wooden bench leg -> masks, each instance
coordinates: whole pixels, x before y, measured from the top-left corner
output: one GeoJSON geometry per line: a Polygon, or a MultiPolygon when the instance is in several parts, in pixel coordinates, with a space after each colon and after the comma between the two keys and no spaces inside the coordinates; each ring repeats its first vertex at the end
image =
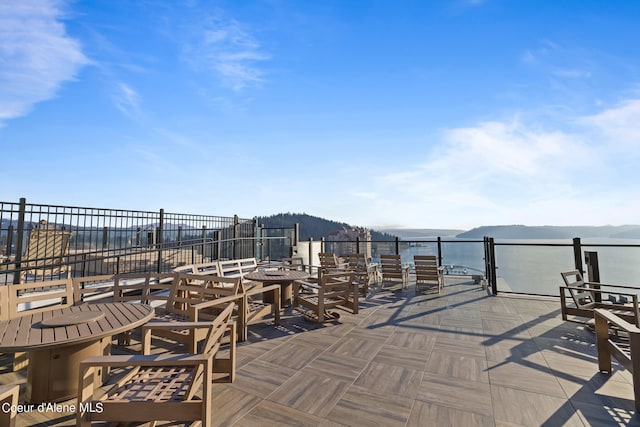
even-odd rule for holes
{"type": "Polygon", "coordinates": [[[2,385],[0,388],[0,426],[15,427],[16,419],[16,412],[11,410],[11,406],[15,406],[18,404],[19,390],[19,385],[2,385]]]}

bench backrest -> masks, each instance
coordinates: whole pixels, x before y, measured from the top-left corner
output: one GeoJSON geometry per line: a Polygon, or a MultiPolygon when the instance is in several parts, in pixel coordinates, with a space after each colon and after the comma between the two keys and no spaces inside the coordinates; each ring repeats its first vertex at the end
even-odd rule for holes
{"type": "Polygon", "coordinates": [[[239,278],[243,278],[247,274],[254,271],[258,268],[257,262],[255,258],[242,258],[244,259],[239,259],[218,261],[218,271],[220,276],[226,277],[239,278]]]}
{"type": "Polygon", "coordinates": [[[80,304],[88,302],[109,302],[113,301],[114,291],[114,276],[109,274],[107,275],[76,277],[72,279],[73,285],[73,294],[74,304],[80,304]]]}
{"type": "Polygon", "coordinates": [[[189,274],[179,274],[172,285],[167,304],[165,308],[168,312],[189,317],[191,313],[190,309],[193,305],[207,301],[210,301],[225,297],[236,296],[242,293],[241,278],[230,278],[211,275],[189,274]]]}
{"type": "Polygon", "coordinates": [[[123,273],[114,276],[114,301],[121,302],[138,302],[155,306],[166,306],[170,298],[172,287],[178,275],[177,273],[123,273]]]}
{"type": "Polygon", "coordinates": [[[0,318],[3,320],[17,317],[29,313],[49,311],[53,309],[67,307],[73,305],[73,284],[71,279],[59,279],[18,284],[4,285],[0,294],[0,318]]]}
{"type": "Polygon", "coordinates": [[[569,287],[569,292],[573,300],[577,307],[593,304],[595,301],[595,297],[589,289],[588,285],[584,280],[580,271],[576,270],[571,270],[573,271],[561,272],[561,275],[566,286],[569,287]],[[572,289],[570,288],[581,288],[585,290],[572,289]]]}

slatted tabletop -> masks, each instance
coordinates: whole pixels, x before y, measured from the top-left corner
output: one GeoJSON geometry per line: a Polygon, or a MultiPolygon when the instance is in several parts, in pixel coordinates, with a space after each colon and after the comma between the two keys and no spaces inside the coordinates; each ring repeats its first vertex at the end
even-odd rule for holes
{"type": "Polygon", "coordinates": [[[246,274],[244,277],[250,280],[265,282],[272,282],[276,283],[285,282],[290,282],[294,280],[298,280],[310,277],[308,273],[303,271],[289,270],[281,270],[259,271],[260,270],[246,274]]]}
{"type": "Polygon", "coordinates": [[[154,309],[150,306],[142,304],[118,303],[102,303],[100,304],[90,304],[54,309],[50,311],[23,316],[0,322],[0,352],[14,352],[39,350],[94,341],[106,336],[115,335],[140,326],[150,320],[154,314],[154,309]]]}

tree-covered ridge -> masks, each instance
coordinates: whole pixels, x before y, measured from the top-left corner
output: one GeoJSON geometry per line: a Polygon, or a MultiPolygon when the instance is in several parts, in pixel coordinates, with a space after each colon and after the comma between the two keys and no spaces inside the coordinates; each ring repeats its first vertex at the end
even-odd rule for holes
{"type": "Polygon", "coordinates": [[[458,238],[481,238],[485,236],[497,238],[516,239],[568,239],[576,237],[587,238],[638,238],[640,235],[640,226],[636,225],[610,226],[538,226],[513,225],[501,225],[497,226],[482,226],[457,235],[458,238]]]}
{"type": "MultiPolygon", "coordinates": [[[[286,213],[282,213],[266,217],[258,217],[258,224],[263,225],[268,228],[284,228],[293,227],[297,222],[300,227],[300,240],[307,240],[311,238],[318,241],[322,238],[326,238],[329,234],[345,228],[349,229],[353,228],[364,229],[364,227],[359,227],[306,214],[286,213]]],[[[372,240],[376,241],[393,240],[396,236],[386,233],[370,230],[372,240]]]]}

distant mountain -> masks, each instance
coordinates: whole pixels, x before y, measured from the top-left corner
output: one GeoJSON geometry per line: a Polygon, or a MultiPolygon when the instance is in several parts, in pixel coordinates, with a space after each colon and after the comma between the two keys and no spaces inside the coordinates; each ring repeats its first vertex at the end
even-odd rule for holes
{"type": "Polygon", "coordinates": [[[393,228],[385,229],[387,228],[379,230],[399,237],[404,240],[414,240],[431,239],[439,237],[454,237],[459,234],[464,232],[464,230],[458,229],[397,229],[393,228]]]}
{"type": "MultiPolygon", "coordinates": [[[[366,227],[360,227],[321,218],[306,214],[288,213],[283,213],[265,217],[258,217],[258,224],[267,227],[291,227],[297,223],[300,225],[300,240],[307,240],[311,238],[316,241],[322,238],[326,238],[329,234],[345,228],[356,228],[363,229],[366,227]]],[[[396,236],[388,233],[371,230],[371,239],[375,241],[388,240],[394,240],[396,236]]]]}
{"type": "Polygon", "coordinates": [[[485,236],[496,238],[513,239],[570,239],[575,237],[586,238],[631,238],[635,239],[640,238],[640,225],[608,226],[535,226],[513,225],[501,225],[499,226],[484,226],[475,228],[457,235],[458,238],[479,239],[485,236]]]}

